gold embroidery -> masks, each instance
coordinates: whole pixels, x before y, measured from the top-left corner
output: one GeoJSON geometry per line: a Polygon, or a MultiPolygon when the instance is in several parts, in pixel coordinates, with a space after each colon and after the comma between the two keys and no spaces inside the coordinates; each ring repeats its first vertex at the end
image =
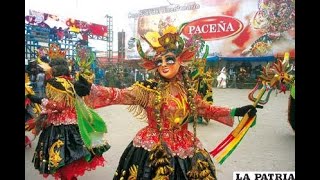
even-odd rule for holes
{"type": "Polygon", "coordinates": [[[167,113],[169,113],[167,116],[170,122],[171,127],[180,128],[182,124],[186,123],[187,117],[189,112],[187,108],[187,97],[185,96],[185,92],[182,87],[182,84],[179,82],[171,82],[166,85],[166,86],[162,92],[163,102],[164,103],[173,103],[175,104],[177,109],[173,112],[168,111],[167,113]],[[174,93],[172,93],[173,91],[176,95],[175,96],[171,95],[174,93]]]}
{"type": "MultiPolygon", "coordinates": [[[[212,180],[217,180],[210,174],[212,173],[210,169],[209,162],[208,162],[203,159],[198,158],[195,164],[193,164],[192,169],[187,173],[188,179],[195,180],[195,179],[212,180]]],[[[195,153],[205,157],[206,158],[211,158],[209,157],[208,157],[206,152],[205,151],[201,149],[197,149],[195,153]]],[[[195,155],[194,158],[201,157],[196,155],[195,155]]],[[[211,162],[210,164],[212,165],[211,162]]]]}
{"type": "Polygon", "coordinates": [[[59,148],[64,144],[61,140],[57,140],[55,143],[54,142],[50,148],[49,153],[49,166],[54,167],[58,167],[59,164],[62,159],[60,155],[60,154],[59,150],[55,150],[55,147],[59,148]]]}
{"type": "Polygon", "coordinates": [[[156,174],[154,178],[151,180],[168,180],[171,173],[172,174],[174,172],[174,168],[170,166],[170,160],[172,157],[167,147],[163,144],[159,143],[160,144],[153,145],[155,146],[151,149],[149,157],[150,162],[150,166],[152,166],[155,170],[156,168],[156,174]]]}
{"type": "Polygon", "coordinates": [[[129,169],[130,174],[128,178],[128,180],[137,180],[138,172],[138,166],[136,165],[132,165],[129,169]]]}

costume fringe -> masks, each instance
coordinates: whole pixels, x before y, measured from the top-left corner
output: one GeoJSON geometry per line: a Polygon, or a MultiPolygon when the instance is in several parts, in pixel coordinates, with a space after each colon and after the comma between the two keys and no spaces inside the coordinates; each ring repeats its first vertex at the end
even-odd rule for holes
{"type": "Polygon", "coordinates": [[[134,117],[139,119],[142,120],[146,121],[147,119],[147,114],[143,107],[142,107],[139,105],[130,105],[127,109],[132,113],[134,117]]]}
{"type": "Polygon", "coordinates": [[[137,82],[133,85],[132,92],[134,95],[135,93],[136,100],[136,104],[140,104],[138,105],[130,105],[128,108],[129,112],[133,113],[134,117],[135,117],[142,120],[147,120],[147,114],[145,110],[145,109],[147,106],[149,102],[150,104],[149,99],[150,93],[156,93],[157,91],[153,89],[151,89],[149,85],[146,87],[144,86],[144,82],[137,82]]]}
{"type": "MultiPolygon", "coordinates": [[[[72,107],[74,106],[75,100],[75,96],[74,92],[67,92],[69,91],[59,89],[55,87],[48,83],[47,84],[46,89],[46,93],[47,97],[57,102],[64,102],[67,106],[72,107]]],[[[69,87],[67,86],[63,86],[67,89],[69,87]]],[[[71,87],[70,84],[69,86],[71,87]]]]}

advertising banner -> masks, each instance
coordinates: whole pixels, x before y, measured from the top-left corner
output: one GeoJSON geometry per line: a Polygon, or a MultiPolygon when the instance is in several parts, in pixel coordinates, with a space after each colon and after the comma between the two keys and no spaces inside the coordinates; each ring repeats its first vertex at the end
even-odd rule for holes
{"type": "Polygon", "coordinates": [[[41,27],[54,28],[65,30],[67,29],[68,31],[80,33],[81,32],[87,32],[93,35],[106,37],[108,32],[108,30],[107,26],[83,21],[71,18],[66,18],[46,13],[39,12],[32,10],[30,10],[28,15],[25,18],[25,23],[27,24],[41,26],[41,27]]]}
{"type": "Polygon", "coordinates": [[[183,4],[176,4],[154,8],[140,10],[136,12],[131,12],[128,14],[129,22],[129,28],[126,35],[126,41],[128,44],[126,54],[128,59],[139,58],[135,45],[135,38],[141,40],[144,51],[147,51],[148,47],[140,37],[150,31],[160,32],[165,27],[169,25],[178,26],[184,23],[188,24],[182,29],[182,33],[187,39],[194,34],[200,34],[209,46],[209,56],[240,57],[256,57],[277,55],[286,52],[290,52],[290,57],[294,56],[295,52],[295,4],[294,0],[199,0],[199,1],[183,4]]]}

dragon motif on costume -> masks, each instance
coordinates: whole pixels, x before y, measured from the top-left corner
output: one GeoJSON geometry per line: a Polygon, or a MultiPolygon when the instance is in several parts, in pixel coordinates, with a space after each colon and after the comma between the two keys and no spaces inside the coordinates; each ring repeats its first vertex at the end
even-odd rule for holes
{"type": "Polygon", "coordinates": [[[55,148],[59,148],[63,145],[65,144],[60,140],[57,140],[55,143],[54,142],[50,148],[49,153],[49,165],[52,167],[58,167],[59,164],[62,159],[60,155],[60,154],[59,150],[55,150],[55,148]]]}

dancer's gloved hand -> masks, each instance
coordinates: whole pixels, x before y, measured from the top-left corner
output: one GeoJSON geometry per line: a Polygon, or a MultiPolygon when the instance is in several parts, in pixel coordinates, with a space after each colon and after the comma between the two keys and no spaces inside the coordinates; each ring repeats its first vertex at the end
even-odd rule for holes
{"type": "Polygon", "coordinates": [[[258,105],[255,107],[252,105],[245,105],[247,106],[243,106],[235,109],[235,114],[233,115],[238,116],[244,116],[248,111],[249,118],[251,118],[255,116],[257,111],[256,108],[260,108],[260,109],[264,107],[260,105],[258,105]]]}
{"type": "Polygon", "coordinates": [[[85,96],[89,94],[91,89],[92,84],[87,81],[83,76],[79,75],[79,80],[74,83],[74,87],[76,92],[79,96],[85,96]]]}

